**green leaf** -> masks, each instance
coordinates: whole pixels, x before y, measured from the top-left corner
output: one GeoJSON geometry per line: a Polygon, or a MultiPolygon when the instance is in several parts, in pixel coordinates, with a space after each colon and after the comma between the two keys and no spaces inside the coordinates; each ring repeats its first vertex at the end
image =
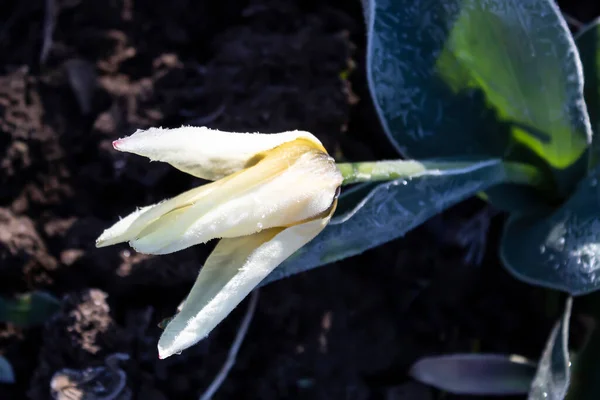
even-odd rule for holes
{"type": "Polygon", "coordinates": [[[537,372],[532,384],[528,399],[531,400],[560,400],[564,399],[569,387],[570,379],[570,360],[568,348],[570,319],[573,299],[568,297],[562,318],[556,324],[551,333],[539,362],[537,372]]]}
{"type": "Polygon", "coordinates": [[[507,180],[507,172],[502,161],[495,159],[475,161],[458,168],[444,170],[436,169],[420,171],[413,177],[379,184],[362,197],[355,194],[365,194],[364,189],[371,186],[361,186],[349,192],[344,191],[340,199],[338,209],[344,211],[336,214],[328,226],[319,235],[272,272],[261,284],[263,285],[282,278],[358,254],[399,237],[451,206],[483,190],[507,180]]]}
{"type": "Polygon", "coordinates": [[[453,394],[463,394],[484,396],[499,395],[507,396],[524,394],[528,393],[536,370],[536,364],[529,361],[520,356],[496,354],[454,354],[422,358],[411,367],[410,374],[416,380],[453,394]]]}
{"type": "Polygon", "coordinates": [[[11,384],[15,383],[15,377],[14,372],[12,366],[8,360],[4,357],[0,355],[0,383],[11,384]]]}
{"type": "Polygon", "coordinates": [[[580,319],[588,322],[585,326],[587,331],[586,338],[583,344],[572,358],[571,377],[570,384],[567,396],[567,400],[597,400],[600,393],[600,327],[599,323],[600,311],[600,291],[582,298],[578,305],[578,311],[586,315],[586,319],[580,319]]]}
{"type": "Polygon", "coordinates": [[[409,158],[461,157],[466,155],[501,157],[535,165],[546,170],[555,180],[557,195],[566,196],[585,172],[585,164],[577,161],[582,160],[591,137],[591,130],[584,102],[582,73],[573,39],[554,2],[550,0],[437,0],[425,1],[403,0],[371,0],[366,2],[368,21],[367,75],[372,96],[385,131],[398,151],[409,158]]]}
{"type": "Polygon", "coordinates": [[[8,299],[0,298],[0,322],[9,322],[22,327],[29,327],[41,325],[59,309],[60,305],[59,300],[47,293],[39,291],[23,294],[14,299],[8,299]]]}
{"type": "Polygon", "coordinates": [[[600,160],[600,128],[600,19],[597,19],[579,31],[575,39],[577,44],[583,68],[585,80],[584,91],[584,95],[593,130],[593,137],[589,165],[591,169],[596,166],[600,160]]]}
{"type": "Polygon", "coordinates": [[[505,227],[501,245],[501,256],[506,267],[518,278],[530,283],[564,291],[574,295],[581,295],[600,289],[600,202],[599,169],[595,169],[586,179],[582,181],[574,194],[567,202],[550,214],[530,215],[514,215],[509,218],[505,227]]]}

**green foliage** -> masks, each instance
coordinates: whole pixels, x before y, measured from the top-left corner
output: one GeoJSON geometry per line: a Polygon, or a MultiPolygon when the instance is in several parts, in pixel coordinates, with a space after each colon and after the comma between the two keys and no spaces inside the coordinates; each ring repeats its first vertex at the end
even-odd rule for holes
{"type": "MultiPolygon", "coordinates": [[[[7,322],[25,328],[41,325],[47,320],[59,309],[60,305],[59,300],[47,293],[39,291],[26,293],[10,299],[0,297],[0,322],[7,322]]],[[[8,360],[4,357],[0,355],[0,383],[6,383],[11,384],[15,382],[15,378],[12,366],[8,360]]]]}
{"type": "MultiPolygon", "coordinates": [[[[368,35],[367,74],[372,97],[385,132],[400,155],[412,160],[339,164],[347,183],[367,182],[343,192],[335,217],[325,231],[276,270],[264,283],[359,253],[400,236],[450,206],[475,194],[508,213],[499,253],[507,269],[520,280],[576,296],[600,290],[600,58],[600,21],[594,22],[573,37],[553,0],[363,0],[368,35]]],[[[573,384],[571,398],[598,398],[600,389],[595,389],[600,351],[599,329],[577,357],[573,383],[568,338],[572,301],[569,297],[564,313],[551,333],[534,378],[509,367],[505,360],[473,355],[422,361],[412,372],[423,381],[456,393],[473,393],[523,391],[523,382],[530,381],[529,399],[564,399],[573,384]],[[465,367],[472,379],[460,380],[451,371],[465,367]]]]}
{"type": "MultiPolygon", "coordinates": [[[[374,102],[387,135],[400,153],[411,158],[458,157],[468,155],[501,157],[533,164],[552,177],[554,184],[549,195],[559,199],[565,196],[585,171],[585,162],[576,162],[584,157],[591,133],[582,93],[583,82],[572,37],[551,0],[526,0],[520,1],[438,0],[417,3],[411,0],[385,1],[369,1],[367,73],[374,102]]],[[[524,188],[512,187],[493,193],[502,197],[513,197],[521,194],[524,188]]]]}
{"type": "Polygon", "coordinates": [[[595,397],[582,397],[590,395],[589,385],[598,378],[598,359],[591,356],[597,356],[600,349],[600,330],[596,329],[595,334],[589,342],[588,348],[594,347],[594,351],[585,352],[575,363],[586,363],[585,367],[576,369],[575,378],[571,381],[571,358],[568,350],[569,338],[569,330],[573,299],[568,297],[562,317],[554,326],[541,357],[537,365],[521,357],[496,354],[456,354],[422,358],[411,367],[411,376],[416,380],[454,394],[462,394],[486,396],[529,394],[528,400],[563,400],[569,390],[569,399],[597,398],[595,397]]]}
{"type": "MultiPolygon", "coordinates": [[[[580,296],[600,289],[600,166],[600,78],[600,28],[597,22],[584,29],[573,39],[553,0],[527,0],[516,2],[505,0],[436,0],[429,2],[365,0],[369,42],[367,66],[371,92],[384,129],[392,142],[402,155],[419,159],[441,157],[460,159],[466,156],[492,156],[529,165],[545,177],[534,185],[492,185],[481,196],[511,213],[505,227],[500,252],[505,265],[517,277],[527,282],[580,296]]],[[[568,331],[572,299],[568,300],[564,315],[553,330],[531,386],[530,399],[563,399],[568,391],[571,373],[568,346],[568,331]]],[[[581,378],[576,387],[579,393],[597,397],[598,391],[589,391],[581,378]]],[[[589,345],[580,356],[580,360],[593,359],[589,345]]],[[[477,392],[479,385],[471,382],[461,389],[477,392]]],[[[457,379],[448,379],[445,385],[457,385],[457,379]]]]}
{"type": "Polygon", "coordinates": [[[570,383],[568,392],[566,398],[568,400],[596,400],[600,391],[600,329],[597,325],[592,331],[587,342],[579,354],[574,357],[570,383]]]}
{"type": "Polygon", "coordinates": [[[22,327],[31,327],[43,324],[49,318],[59,309],[60,305],[59,300],[47,293],[39,291],[22,294],[15,298],[11,299],[0,298],[0,322],[9,322],[22,327]]]}
{"type": "Polygon", "coordinates": [[[566,303],[562,318],[557,322],[552,331],[546,345],[539,362],[537,372],[532,382],[531,389],[529,395],[529,400],[560,400],[564,398],[568,390],[571,376],[570,368],[571,364],[568,348],[569,340],[569,330],[573,299],[569,298],[566,303]]]}
{"type": "Polygon", "coordinates": [[[570,199],[551,213],[546,215],[512,215],[507,222],[502,240],[501,255],[506,267],[517,277],[533,284],[540,284],[577,295],[588,293],[600,289],[600,187],[598,183],[600,176],[600,168],[596,168],[587,178],[580,182],[579,186],[570,199]]]}
{"type": "Polygon", "coordinates": [[[583,68],[585,80],[584,91],[585,100],[592,124],[593,132],[593,140],[591,148],[589,165],[590,169],[594,168],[600,160],[600,140],[597,139],[600,134],[600,18],[581,30],[576,36],[576,42],[579,52],[583,68]]]}
{"type": "MultiPolygon", "coordinates": [[[[401,155],[418,158],[401,163],[385,161],[368,163],[340,164],[346,183],[372,182],[343,194],[336,215],[325,231],[276,270],[264,283],[357,254],[403,235],[437,213],[469,196],[477,195],[511,213],[502,244],[502,256],[511,273],[529,282],[577,295],[597,290],[595,247],[596,229],[595,217],[597,196],[592,187],[597,177],[587,176],[588,164],[594,164],[594,152],[589,152],[592,134],[584,97],[583,73],[575,41],[553,2],[549,0],[526,0],[517,3],[507,0],[435,0],[429,2],[369,0],[364,2],[368,27],[367,73],[373,99],[386,133],[401,155]],[[506,166],[515,163],[537,178],[516,180],[505,176],[506,166]],[[466,163],[481,165],[496,163],[495,173],[474,172],[452,167],[466,163]],[[444,162],[455,172],[436,175],[437,170],[445,171],[444,162]],[[563,232],[557,243],[550,243],[558,233],[563,232]],[[559,227],[567,219],[572,226],[559,227]],[[392,182],[374,184],[382,179],[392,182]]],[[[596,25],[585,30],[578,38],[579,47],[589,55],[583,57],[584,71],[596,77],[598,70],[598,30],[596,25]]],[[[587,100],[597,102],[599,89],[592,78],[585,87],[587,100]]],[[[595,124],[600,112],[592,112],[595,124]]]]}
{"type": "Polygon", "coordinates": [[[596,222],[598,196],[595,187],[598,175],[587,167],[595,164],[597,143],[592,144],[592,129],[585,101],[592,107],[593,123],[598,125],[598,24],[584,30],[577,41],[583,55],[581,60],[573,37],[552,0],[527,0],[516,2],[505,0],[437,0],[427,2],[371,0],[366,2],[368,34],[367,73],[373,98],[385,131],[401,154],[418,158],[462,159],[466,156],[494,156],[528,165],[544,177],[540,185],[491,185],[482,197],[512,213],[505,231],[501,252],[508,269],[522,279],[535,284],[562,290],[575,296],[599,289],[596,277],[599,228],[596,222]],[[583,70],[586,74],[585,98],[583,70]]]}

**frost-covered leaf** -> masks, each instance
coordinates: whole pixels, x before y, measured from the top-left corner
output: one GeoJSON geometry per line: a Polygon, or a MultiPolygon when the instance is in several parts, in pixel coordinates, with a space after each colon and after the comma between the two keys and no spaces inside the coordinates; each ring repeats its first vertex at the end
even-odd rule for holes
{"type": "Polygon", "coordinates": [[[571,356],[571,377],[566,400],[597,400],[600,396],[600,326],[599,322],[600,312],[600,293],[596,293],[592,295],[587,296],[578,303],[578,312],[585,313],[588,318],[580,318],[580,321],[586,321],[585,325],[587,329],[587,333],[583,345],[577,348],[575,353],[571,356]]]}
{"type": "Polygon", "coordinates": [[[590,154],[591,159],[590,166],[592,168],[600,162],[600,62],[600,19],[597,19],[578,32],[575,39],[579,51],[585,78],[584,94],[593,130],[593,135],[592,150],[590,154]]]}
{"type": "Polygon", "coordinates": [[[15,382],[15,377],[14,372],[12,366],[8,360],[4,357],[0,355],[0,383],[9,384],[11,384],[15,382]]]}
{"type": "Polygon", "coordinates": [[[272,272],[262,283],[263,284],[361,253],[369,249],[402,236],[406,233],[447,208],[492,186],[505,181],[506,177],[505,164],[499,160],[492,159],[467,163],[463,167],[444,170],[434,169],[421,172],[411,179],[400,179],[380,184],[371,189],[371,185],[361,186],[341,196],[339,204],[339,210],[324,231],[272,272]]]}
{"type": "Polygon", "coordinates": [[[410,0],[370,0],[365,2],[368,28],[367,73],[372,96],[385,131],[398,151],[411,158],[454,157],[469,155],[500,157],[538,165],[545,163],[551,166],[559,194],[567,194],[585,172],[584,154],[591,137],[590,125],[583,98],[583,83],[581,67],[572,37],[554,2],[550,0],[439,0],[418,1],[410,0]]]}
{"type": "Polygon", "coordinates": [[[528,393],[533,378],[536,370],[536,364],[529,361],[520,356],[497,354],[452,354],[422,358],[411,367],[410,374],[416,380],[442,390],[455,394],[464,394],[484,396],[489,395],[516,395],[528,393]]]}
{"type": "Polygon", "coordinates": [[[506,267],[518,278],[532,284],[544,286],[567,292],[573,295],[581,295],[600,289],[600,186],[597,182],[600,178],[600,168],[596,168],[585,180],[581,181],[576,191],[570,199],[559,208],[547,215],[513,215],[506,223],[501,246],[501,256],[506,267]]]}
{"type": "Polygon", "coordinates": [[[563,400],[569,387],[570,379],[570,360],[568,348],[569,334],[569,328],[573,298],[568,298],[562,318],[556,324],[551,333],[539,362],[537,371],[532,383],[528,399],[531,400],[563,400]]]}

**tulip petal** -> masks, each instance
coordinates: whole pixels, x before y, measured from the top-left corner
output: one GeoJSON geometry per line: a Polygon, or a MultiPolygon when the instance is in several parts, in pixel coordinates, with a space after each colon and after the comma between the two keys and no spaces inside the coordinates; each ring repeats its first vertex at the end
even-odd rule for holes
{"type": "Polygon", "coordinates": [[[140,208],[122,219],[106,230],[100,235],[96,241],[96,247],[104,247],[135,239],[143,230],[162,216],[176,210],[180,210],[190,206],[194,202],[211,192],[215,187],[210,184],[192,189],[170,199],[156,204],[140,208]]]}
{"type": "Polygon", "coordinates": [[[330,208],[336,196],[336,191],[343,179],[333,160],[321,151],[312,150],[307,146],[292,142],[276,148],[263,160],[254,166],[224,179],[210,184],[215,186],[210,195],[201,198],[188,208],[178,213],[171,213],[162,217],[129,243],[136,251],[148,254],[166,254],[181,250],[217,238],[228,238],[249,235],[271,228],[289,226],[318,217],[330,208]],[[298,154],[291,156],[287,153],[292,150],[298,154]]]}
{"type": "Polygon", "coordinates": [[[208,258],[180,311],[169,323],[162,334],[158,344],[159,357],[163,359],[190,347],[205,337],[278,265],[321,232],[331,218],[329,217],[311,221],[284,229],[280,228],[269,229],[249,236],[230,239],[222,239],[208,258]]]}
{"type": "Polygon", "coordinates": [[[257,155],[286,143],[300,138],[308,140],[318,149],[325,152],[321,142],[310,133],[301,131],[292,131],[275,134],[260,134],[225,132],[203,127],[184,126],[172,129],[154,128],[136,131],[133,135],[114,141],[113,145],[115,149],[147,157],[154,161],[166,162],[182,171],[207,180],[217,180],[247,167],[257,155]]]}
{"type": "Polygon", "coordinates": [[[121,219],[111,227],[103,231],[103,232],[96,240],[96,247],[105,247],[129,240],[128,232],[130,232],[132,224],[144,213],[154,206],[147,206],[140,208],[121,219]]]}

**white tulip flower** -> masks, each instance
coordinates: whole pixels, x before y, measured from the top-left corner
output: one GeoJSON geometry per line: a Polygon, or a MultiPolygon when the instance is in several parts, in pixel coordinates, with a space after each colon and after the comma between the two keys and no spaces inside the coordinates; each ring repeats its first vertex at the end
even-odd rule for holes
{"type": "Polygon", "coordinates": [[[167,326],[158,343],[159,358],[166,358],[193,345],[203,338],[219,323],[277,266],[320,233],[328,223],[335,209],[343,178],[333,159],[329,156],[320,141],[308,132],[294,131],[275,134],[256,134],[223,132],[202,127],[183,127],[175,129],[152,128],[112,142],[116,150],[132,153],[167,163],[182,171],[198,177],[213,181],[155,205],[144,207],[127,216],[102,233],[95,244],[100,247],[127,241],[138,252],[149,254],[167,254],[218,238],[222,239],[207,260],[180,311],[167,326]]]}

